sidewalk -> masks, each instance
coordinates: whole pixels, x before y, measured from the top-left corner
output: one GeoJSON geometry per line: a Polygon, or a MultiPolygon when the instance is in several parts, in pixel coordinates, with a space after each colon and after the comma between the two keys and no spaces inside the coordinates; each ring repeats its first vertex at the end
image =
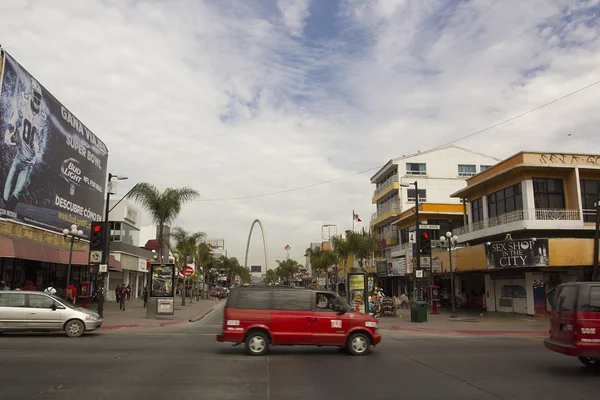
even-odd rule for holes
{"type": "MultiPolygon", "coordinates": [[[[189,322],[199,319],[212,310],[216,305],[221,303],[214,300],[204,300],[194,301],[191,305],[186,298],[186,306],[181,306],[181,297],[175,297],[175,310],[174,315],[161,315],[154,319],[146,319],[146,310],[141,299],[132,299],[126,303],[126,310],[122,312],[119,308],[119,304],[114,300],[105,302],[104,309],[104,322],[101,330],[130,329],[139,328],[160,327],[185,324],[189,322]]],[[[89,304],[87,308],[93,311],[97,311],[97,304],[89,304]]]]}
{"type": "Polygon", "coordinates": [[[427,312],[427,322],[417,323],[411,321],[410,309],[398,310],[398,317],[387,316],[379,318],[379,329],[398,331],[449,334],[492,335],[511,336],[515,335],[526,336],[547,336],[549,328],[549,319],[536,319],[526,315],[492,312],[468,311],[461,310],[457,311],[457,318],[450,318],[451,312],[445,309],[439,310],[440,314],[431,316],[431,308],[427,312]]]}

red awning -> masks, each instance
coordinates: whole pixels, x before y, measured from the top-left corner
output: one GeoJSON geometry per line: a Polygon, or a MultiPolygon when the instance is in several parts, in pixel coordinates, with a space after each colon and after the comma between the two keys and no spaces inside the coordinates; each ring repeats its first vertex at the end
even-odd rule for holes
{"type": "MultiPolygon", "coordinates": [[[[61,248],[51,245],[31,240],[16,238],[11,238],[4,236],[0,236],[0,257],[14,258],[60,264],[68,264],[70,250],[61,248]]],[[[89,265],[89,251],[73,250],[71,265],[89,265]]],[[[118,272],[122,271],[121,263],[111,255],[109,258],[109,269],[118,272]]]]}

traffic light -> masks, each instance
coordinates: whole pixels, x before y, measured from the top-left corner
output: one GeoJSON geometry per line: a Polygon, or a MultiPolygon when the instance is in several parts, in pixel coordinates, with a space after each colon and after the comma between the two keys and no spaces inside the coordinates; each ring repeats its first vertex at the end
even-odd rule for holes
{"type": "Polygon", "coordinates": [[[429,232],[423,232],[421,233],[420,244],[420,248],[421,254],[424,254],[429,255],[431,252],[431,238],[429,232]]]}
{"type": "Polygon", "coordinates": [[[103,251],[105,242],[106,235],[105,228],[105,222],[92,222],[91,226],[90,241],[90,251],[103,251]]]}

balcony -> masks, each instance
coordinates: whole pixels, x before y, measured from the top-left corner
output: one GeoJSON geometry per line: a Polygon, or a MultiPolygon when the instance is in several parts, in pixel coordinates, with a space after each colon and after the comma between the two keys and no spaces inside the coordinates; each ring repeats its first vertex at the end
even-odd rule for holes
{"type": "Polygon", "coordinates": [[[481,221],[459,228],[453,230],[453,234],[459,236],[461,242],[469,241],[474,239],[518,230],[557,229],[576,229],[585,227],[577,210],[559,209],[526,209],[515,211],[481,221]]]}
{"type": "Polygon", "coordinates": [[[376,204],[378,200],[395,190],[399,190],[399,182],[398,177],[399,176],[395,175],[385,181],[375,189],[371,203],[376,204]]]}
{"type": "Polygon", "coordinates": [[[399,202],[392,202],[379,207],[378,206],[378,211],[372,215],[370,225],[375,226],[392,219],[393,218],[398,216],[400,212],[401,207],[399,202]]]}

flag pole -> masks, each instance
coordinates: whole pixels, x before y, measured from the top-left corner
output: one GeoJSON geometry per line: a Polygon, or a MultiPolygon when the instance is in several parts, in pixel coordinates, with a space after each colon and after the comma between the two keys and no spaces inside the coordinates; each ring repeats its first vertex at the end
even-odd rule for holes
{"type": "Polygon", "coordinates": [[[352,230],[354,233],[355,225],[354,227],[355,217],[355,212],[353,209],[352,222],[352,230]]]}

